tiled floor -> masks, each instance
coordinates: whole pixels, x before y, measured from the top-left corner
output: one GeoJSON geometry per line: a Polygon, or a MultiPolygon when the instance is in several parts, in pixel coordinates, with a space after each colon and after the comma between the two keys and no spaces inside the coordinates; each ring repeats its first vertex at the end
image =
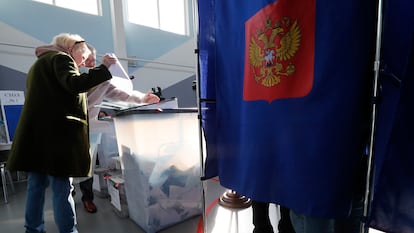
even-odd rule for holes
{"type": "MultiPolygon", "coordinates": [[[[205,229],[203,225],[202,215],[188,219],[181,223],[160,231],[160,233],[202,233],[204,229],[206,233],[252,233],[253,227],[251,222],[252,216],[251,208],[241,209],[229,209],[218,205],[218,199],[226,190],[220,186],[215,179],[205,182],[205,205],[207,220],[205,229]]],[[[95,214],[89,214],[84,210],[80,199],[80,195],[76,195],[75,200],[77,209],[78,229],[80,233],[116,233],[120,232],[135,233],[143,233],[145,232],[131,220],[127,218],[120,218],[114,213],[109,200],[105,198],[96,197],[95,201],[98,207],[98,212],[95,214]]],[[[0,232],[11,233],[24,232],[25,181],[15,184],[16,192],[9,194],[9,203],[6,205],[0,195],[0,232]]],[[[51,209],[51,202],[46,202],[45,213],[45,220],[48,233],[57,233],[57,229],[53,220],[53,213],[51,209]]],[[[277,207],[271,204],[270,211],[270,215],[273,226],[276,226],[279,216],[277,207]]],[[[379,233],[379,231],[370,230],[370,233],[379,233]]]]}

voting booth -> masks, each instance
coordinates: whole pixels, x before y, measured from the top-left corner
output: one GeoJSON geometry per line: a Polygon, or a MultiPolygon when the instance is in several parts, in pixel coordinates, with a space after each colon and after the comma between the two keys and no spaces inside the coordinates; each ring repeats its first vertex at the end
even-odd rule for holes
{"type": "Polygon", "coordinates": [[[199,130],[196,109],[146,109],[134,108],[118,112],[114,118],[114,122],[121,162],[121,166],[125,181],[124,181],[129,217],[148,233],[153,233],[202,213],[202,190],[200,178],[200,159],[199,130]]]}
{"type": "Polygon", "coordinates": [[[13,141],[15,130],[17,126],[24,103],[24,91],[8,90],[2,90],[0,93],[0,144],[5,145],[10,145],[13,141]]]}
{"type": "Polygon", "coordinates": [[[6,175],[8,175],[9,180],[12,190],[14,190],[12,178],[10,174],[5,167],[8,156],[8,150],[10,150],[16,128],[22,111],[25,99],[23,91],[9,90],[1,90],[0,93],[0,149],[1,153],[0,160],[0,172],[1,176],[4,199],[5,203],[9,202],[8,201],[8,197],[6,175]]]}

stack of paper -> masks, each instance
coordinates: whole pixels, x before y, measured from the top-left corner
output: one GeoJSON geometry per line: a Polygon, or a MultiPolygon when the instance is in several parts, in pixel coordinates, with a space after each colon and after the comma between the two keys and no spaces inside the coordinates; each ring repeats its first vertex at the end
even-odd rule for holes
{"type": "Polygon", "coordinates": [[[100,104],[95,106],[98,107],[109,109],[118,110],[132,109],[130,108],[137,109],[178,109],[178,103],[177,98],[173,97],[173,98],[163,100],[158,103],[146,104],[147,103],[142,104],[119,101],[103,102],[100,104]]]}

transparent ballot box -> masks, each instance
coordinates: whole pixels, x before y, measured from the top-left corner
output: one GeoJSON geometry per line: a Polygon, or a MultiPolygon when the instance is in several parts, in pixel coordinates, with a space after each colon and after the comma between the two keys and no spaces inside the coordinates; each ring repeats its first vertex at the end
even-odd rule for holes
{"type": "Polygon", "coordinates": [[[113,159],[119,157],[118,149],[113,120],[109,117],[102,119],[93,119],[89,121],[90,131],[92,133],[101,133],[101,142],[97,148],[97,157],[99,161],[99,165],[102,167],[112,169],[116,168],[113,159]]]}
{"type": "Polygon", "coordinates": [[[121,162],[121,167],[125,182],[125,188],[129,217],[148,233],[153,233],[202,213],[202,197],[200,175],[200,153],[198,119],[196,109],[134,109],[118,112],[114,118],[114,122],[121,162]]]}

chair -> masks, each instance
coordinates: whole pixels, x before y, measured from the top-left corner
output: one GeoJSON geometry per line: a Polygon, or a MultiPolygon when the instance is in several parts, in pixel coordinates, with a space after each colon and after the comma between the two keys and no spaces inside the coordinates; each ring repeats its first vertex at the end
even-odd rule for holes
{"type": "Polygon", "coordinates": [[[6,176],[7,176],[12,192],[15,192],[14,186],[11,174],[10,173],[5,167],[6,167],[6,163],[8,156],[9,150],[0,150],[0,162],[1,178],[3,191],[4,199],[5,203],[8,203],[7,181],[6,176]]]}
{"type": "Polygon", "coordinates": [[[14,187],[12,179],[10,172],[6,170],[6,162],[8,158],[9,151],[14,137],[14,133],[23,107],[24,101],[24,91],[8,90],[1,90],[0,93],[0,164],[1,176],[3,187],[3,191],[5,203],[9,202],[8,201],[7,196],[7,185],[6,176],[8,176],[11,187],[14,193],[14,187]]]}

